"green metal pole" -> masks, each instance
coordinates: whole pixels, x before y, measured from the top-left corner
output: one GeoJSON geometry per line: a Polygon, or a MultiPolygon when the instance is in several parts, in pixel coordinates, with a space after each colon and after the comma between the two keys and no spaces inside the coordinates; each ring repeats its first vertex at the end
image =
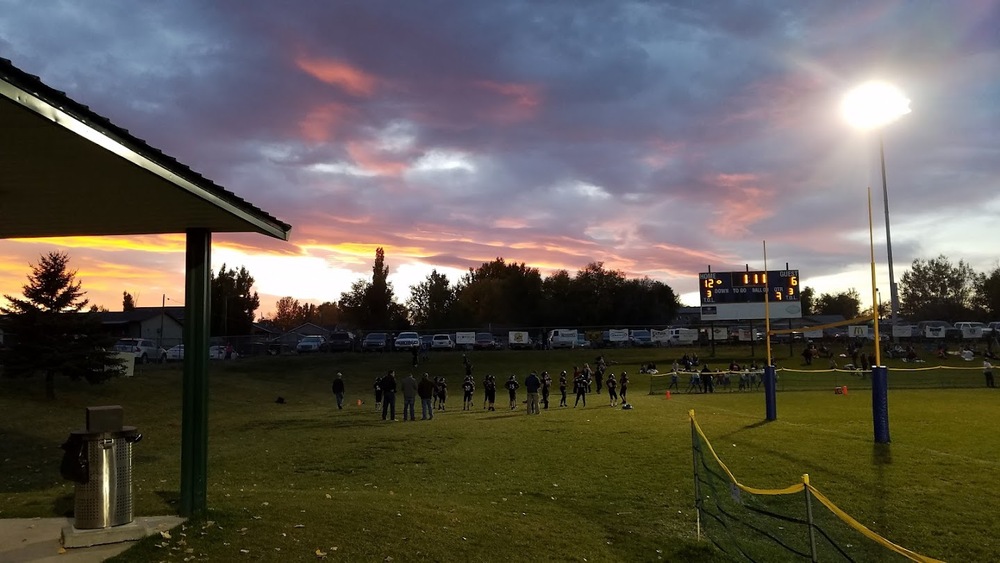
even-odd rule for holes
{"type": "Polygon", "coordinates": [[[700,448],[700,444],[694,421],[694,411],[692,408],[689,413],[692,441],[693,472],[695,497],[696,519],[696,536],[699,541],[701,540],[701,530],[700,519],[702,508],[702,499],[700,489],[700,475],[698,467],[700,448]]]}
{"type": "Polygon", "coordinates": [[[811,561],[816,562],[818,561],[818,557],[815,534],[815,524],[813,516],[811,501],[811,496],[809,488],[809,475],[805,473],[802,477],[804,488],[804,492],[806,504],[809,537],[810,547],[811,561]]]}
{"type": "Polygon", "coordinates": [[[182,414],[181,472],[181,515],[188,517],[203,514],[207,511],[207,449],[208,427],[208,353],[210,310],[210,282],[211,232],[205,229],[189,229],[187,233],[185,299],[183,399],[182,414]]]}

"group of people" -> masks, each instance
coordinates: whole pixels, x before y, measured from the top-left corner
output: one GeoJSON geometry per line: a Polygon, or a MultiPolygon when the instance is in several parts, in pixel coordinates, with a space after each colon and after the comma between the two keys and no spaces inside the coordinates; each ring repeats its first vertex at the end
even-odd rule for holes
{"type": "Polygon", "coordinates": [[[424,373],[419,382],[412,373],[397,383],[395,370],[388,370],[386,375],[375,378],[373,385],[375,400],[375,411],[381,411],[383,420],[396,421],[396,393],[398,389],[403,394],[403,420],[415,420],[415,407],[416,399],[420,397],[421,405],[422,420],[429,420],[433,418],[435,411],[444,411],[448,392],[447,382],[444,377],[436,377],[432,379],[428,373],[424,373]]]}
{"type": "MultiPolygon", "coordinates": [[[[376,412],[381,411],[383,420],[396,420],[396,393],[401,391],[403,398],[403,420],[415,420],[415,406],[417,397],[421,402],[422,420],[429,420],[433,418],[435,411],[444,411],[448,393],[448,385],[444,376],[432,377],[426,372],[419,381],[411,374],[398,381],[394,370],[388,370],[387,374],[375,378],[373,385],[376,412]]],[[[582,405],[586,407],[587,395],[592,393],[595,384],[599,395],[603,386],[607,391],[610,406],[626,405],[629,380],[627,372],[623,370],[619,376],[607,372],[607,366],[602,356],[597,359],[594,369],[589,364],[584,364],[582,369],[574,366],[572,376],[565,369],[559,375],[560,407],[568,407],[568,392],[571,384],[576,397],[574,407],[582,405]]],[[[539,373],[532,371],[524,381],[528,414],[539,414],[544,409],[549,409],[551,392],[555,382],[546,370],[539,373]]],[[[463,355],[463,362],[466,374],[461,384],[463,395],[463,411],[473,411],[476,383],[472,375],[472,366],[463,355]]],[[[482,383],[484,392],[483,409],[487,411],[496,411],[497,378],[491,374],[484,377],[482,383]]],[[[522,387],[517,376],[512,374],[503,384],[509,395],[509,410],[515,410],[518,406],[517,392],[522,387]]],[[[345,386],[342,373],[337,372],[331,388],[336,398],[338,409],[343,409],[345,386]]]]}

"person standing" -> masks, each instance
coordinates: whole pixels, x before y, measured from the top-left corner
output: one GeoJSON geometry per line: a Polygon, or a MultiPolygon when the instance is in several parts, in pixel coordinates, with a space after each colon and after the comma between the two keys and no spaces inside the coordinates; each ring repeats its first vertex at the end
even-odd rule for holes
{"type": "Polygon", "coordinates": [[[382,377],[376,377],[374,383],[373,387],[375,396],[375,408],[376,412],[382,409],[383,391],[381,385],[382,377]]]}
{"type": "Polygon", "coordinates": [[[609,394],[610,404],[613,407],[617,405],[618,396],[617,391],[617,382],[613,373],[610,373],[607,378],[606,383],[606,387],[609,394]]]}
{"type": "Polygon", "coordinates": [[[342,377],[342,373],[338,372],[332,384],[332,391],[336,398],[338,410],[342,410],[343,406],[345,389],[345,385],[342,377]]]}
{"type": "Polygon", "coordinates": [[[419,361],[419,345],[416,345],[411,348],[412,358],[412,367],[418,367],[419,361]]]}
{"type": "Polygon", "coordinates": [[[548,410],[549,406],[549,399],[550,391],[552,380],[547,371],[543,371],[541,375],[541,379],[542,385],[541,389],[542,395],[542,402],[544,410],[548,410]]]}
{"type": "Polygon", "coordinates": [[[595,369],[596,388],[598,396],[600,394],[602,389],[602,385],[605,379],[605,368],[603,362],[596,362],[595,369]]]}
{"type": "Polygon", "coordinates": [[[404,401],[403,420],[415,421],[415,399],[417,395],[417,382],[411,372],[401,383],[402,390],[404,401]]]}
{"type": "Polygon", "coordinates": [[[463,394],[463,410],[471,410],[473,403],[473,395],[475,387],[474,381],[471,374],[466,376],[462,384],[463,394]]]}
{"type": "Polygon", "coordinates": [[[626,371],[622,371],[618,382],[619,390],[619,394],[620,400],[623,405],[627,404],[627,392],[629,380],[628,375],[626,371]]]}
{"type": "Polygon", "coordinates": [[[510,410],[516,410],[516,391],[520,386],[516,379],[516,375],[512,374],[508,380],[505,384],[505,386],[509,392],[509,402],[510,410]]]}
{"type": "Polygon", "coordinates": [[[588,383],[582,373],[579,373],[574,380],[574,389],[576,394],[576,398],[574,408],[577,407],[582,399],[584,408],[586,405],[586,396],[588,383]]]}
{"type": "Polygon", "coordinates": [[[496,383],[495,377],[492,375],[488,375],[484,383],[488,411],[495,411],[496,383]]]}
{"type": "Polygon", "coordinates": [[[438,410],[445,411],[445,404],[447,397],[447,385],[445,377],[441,376],[437,378],[437,382],[436,386],[438,401],[438,410]]]}
{"type": "MultiPolygon", "coordinates": [[[[484,410],[488,410],[492,402],[490,398],[490,381],[493,375],[487,374],[484,378],[483,382],[484,398],[484,410]]],[[[495,395],[495,383],[493,389],[495,395]]]]}
{"type": "Polygon", "coordinates": [[[381,379],[381,388],[383,396],[382,411],[382,419],[395,421],[395,395],[397,388],[397,384],[394,370],[389,370],[386,376],[381,379]]]}
{"type": "Polygon", "coordinates": [[[560,375],[559,383],[560,387],[561,397],[559,407],[568,407],[567,398],[567,373],[564,369],[560,375]]]}
{"type": "Polygon", "coordinates": [[[417,387],[417,392],[421,400],[422,406],[422,420],[428,420],[433,418],[432,400],[435,389],[434,382],[431,381],[428,373],[424,373],[422,378],[417,387]]]}
{"type": "Polygon", "coordinates": [[[995,381],[993,371],[993,367],[989,360],[984,358],[983,365],[983,371],[986,382],[986,386],[990,388],[996,388],[995,381]]]}
{"type": "Polygon", "coordinates": [[[539,405],[539,390],[541,386],[541,381],[535,372],[533,370],[525,380],[525,385],[527,396],[528,414],[540,414],[539,405]]]}

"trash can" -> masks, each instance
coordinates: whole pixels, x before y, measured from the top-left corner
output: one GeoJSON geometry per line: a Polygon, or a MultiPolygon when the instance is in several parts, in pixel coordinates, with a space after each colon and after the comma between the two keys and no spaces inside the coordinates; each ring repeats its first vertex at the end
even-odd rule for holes
{"type": "Polygon", "coordinates": [[[75,482],[74,527],[78,529],[100,529],[131,523],[134,519],[132,492],[132,445],[142,439],[135,427],[119,425],[113,421],[121,419],[120,413],[121,407],[90,407],[88,411],[88,429],[72,432],[63,447],[65,452],[61,468],[62,476],[75,482]],[[118,426],[114,430],[108,426],[118,426]]]}

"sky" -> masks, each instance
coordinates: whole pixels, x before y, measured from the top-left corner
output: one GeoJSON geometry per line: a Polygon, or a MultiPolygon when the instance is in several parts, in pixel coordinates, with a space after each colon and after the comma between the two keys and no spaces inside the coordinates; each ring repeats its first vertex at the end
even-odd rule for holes
{"type": "MultiPolygon", "coordinates": [[[[398,301],[435,269],[456,282],[465,272],[497,257],[539,268],[544,276],[563,268],[572,274],[595,260],[630,277],[648,277],[670,285],[686,305],[697,305],[698,272],[762,269],[765,240],[769,269],[798,268],[802,285],[827,294],[858,288],[864,307],[871,304],[868,191],[871,185],[878,283],[882,297],[888,294],[884,215],[877,132],[853,129],[838,109],[846,91],[870,79],[890,81],[909,97],[911,113],[882,128],[896,281],[914,261],[943,255],[984,272],[997,267],[1000,206],[1000,13],[999,1],[710,2],[465,0],[296,2],[171,0],[149,2],[0,0],[0,56],[293,227],[288,243],[255,234],[214,234],[213,267],[247,267],[267,315],[283,295],[311,303],[337,300],[357,279],[370,278],[376,247],[383,247],[398,301]]],[[[51,250],[66,251],[91,302],[119,311],[126,290],[143,306],[183,304],[184,235],[0,241],[0,294],[20,295],[31,266],[51,250]]]]}

